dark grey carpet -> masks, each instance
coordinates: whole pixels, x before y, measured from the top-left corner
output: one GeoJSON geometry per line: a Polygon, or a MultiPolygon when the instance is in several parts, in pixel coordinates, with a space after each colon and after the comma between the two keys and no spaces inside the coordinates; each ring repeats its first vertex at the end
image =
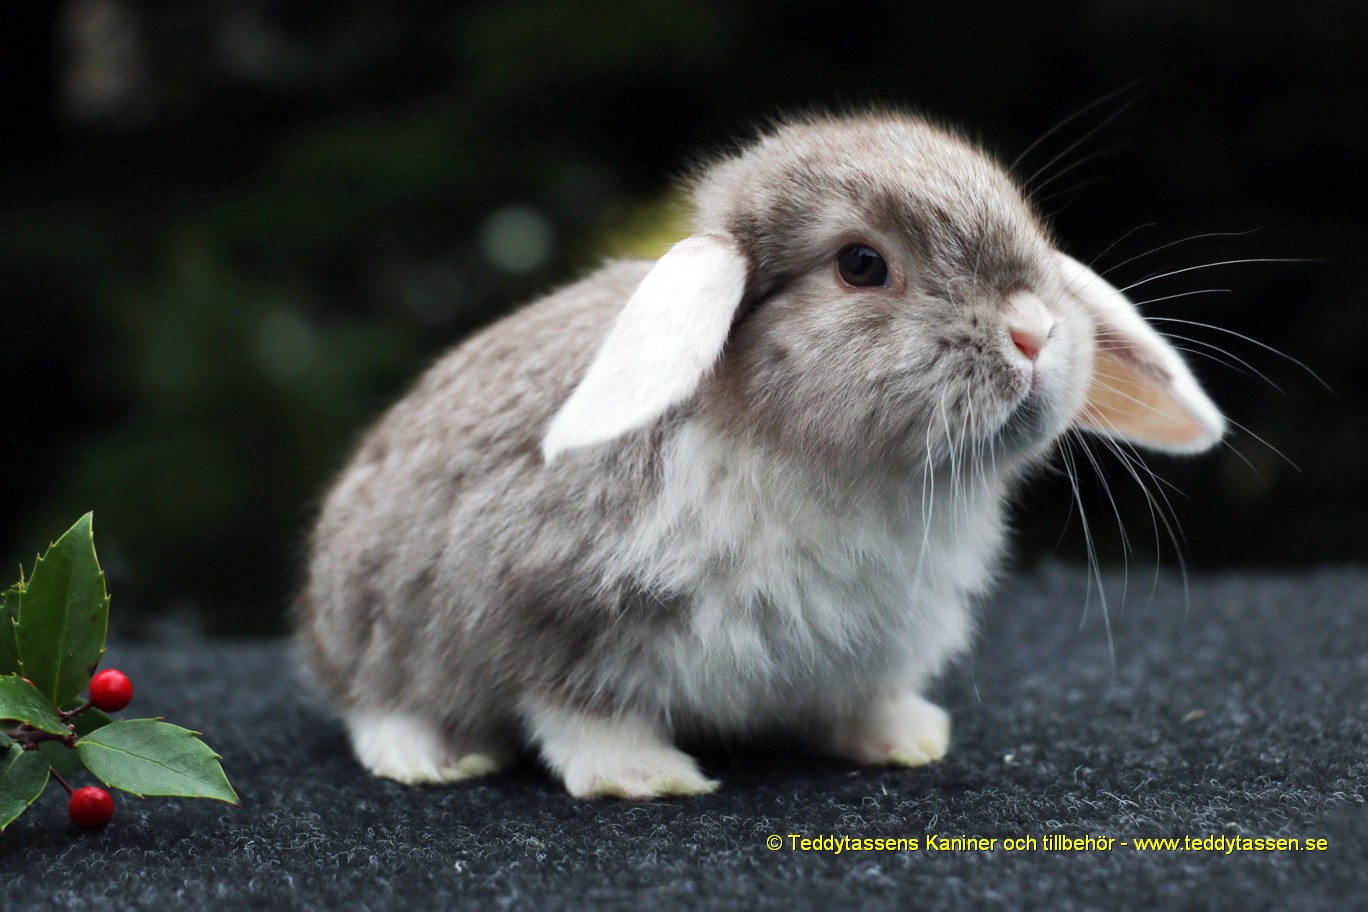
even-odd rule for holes
{"type": "Polygon", "coordinates": [[[532,766],[472,786],[415,790],[369,778],[355,765],[337,725],[314,714],[294,683],[284,644],[207,644],[185,637],[112,646],[107,662],[132,674],[140,696],[133,709],[197,727],[221,754],[245,806],[118,796],[117,820],[103,832],[83,835],[67,824],[62,794],[54,788],[0,839],[0,910],[161,908],[254,909],[600,908],[833,909],[1201,908],[1327,910],[1363,909],[1368,889],[1368,570],[1341,569],[1294,575],[1194,578],[1187,608],[1177,579],[1132,580],[1124,612],[1118,609],[1120,579],[1109,588],[1115,640],[1113,666],[1095,596],[1084,618],[1084,575],[1061,569],[1006,582],[986,611],[975,658],[948,675],[941,694],[957,722],[951,757],[927,770],[854,770],[832,762],[759,752],[705,757],[705,766],[725,784],[714,797],[642,805],[572,801],[532,766]],[[1005,837],[1060,832],[1115,837],[1237,835],[1328,839],[1327,851],[1244,854],[1105,852],[909,852],[805,853],[765,848],[769,834],[925,837],[926,833],[1005,837]]]}

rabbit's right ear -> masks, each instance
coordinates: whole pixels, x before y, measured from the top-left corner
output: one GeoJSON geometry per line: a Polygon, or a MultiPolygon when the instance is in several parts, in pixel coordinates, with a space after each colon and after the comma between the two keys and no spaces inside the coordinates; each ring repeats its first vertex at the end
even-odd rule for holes
{"type": "Polygon", "coordinates": [[[749,270],[747,259],[730,236],[700,233],[677,243],[658,260],[626,303],[587,372],[551,422],[543,443],[543,454],[548,463],[565,450],[605,442],[650,423],[667,409],[686,400],[719,359],[744,294],[749,270]]]}
{"type": "Polygon", "coordinates": [[[1095,432],[1154,449],[1177,453],[1196,453],[1210,448],[1220,441],[1227,423],[1172,345],[1150,326],[1124,294],[1083,264],[1061,253],[1058,259],[1070,293],[1086,308],[1094,324],[1096,347],[1092,376],[1085,403],[1076,423],[1095,432]]]}

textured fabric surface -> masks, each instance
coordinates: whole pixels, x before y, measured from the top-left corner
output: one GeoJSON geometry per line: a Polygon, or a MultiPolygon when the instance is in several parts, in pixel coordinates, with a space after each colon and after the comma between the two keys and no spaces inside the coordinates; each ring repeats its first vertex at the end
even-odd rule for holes
{"type": "Polygon", "coordinates": [[[984,611],[976,652],[947,675],[937,693],[956,720],[951,755],[925,770],[859,769],[774,748],[704,755],[704,769],[724,782],[715,796],[641,804],[574,801],[530,763],[476,785],[414,789],[371,779],[354,763],[342,733],[295,684],[294,663],[286,643],[208,643],[176,634],[112,644],[106,663],[130,672],[139,688],[133,715],[159,714],[204,731],[245,800],[241,809],[205,802],[117,797],[117,820],[100,833],[79,833],[66,820],[63,795],[54,787],[0,838],[0,909],[249,908],[255,909],[600,908],[610,909],[1205,908],[1363,909],[1368,887],[1368,569],[1329,569],[1301,575],[1206,576],[1189,581],[1131,577],[1123,608],[1120,578],[1109,580],[1110,650],[1098,600],[1079,571],[1059,569],[1005,582],[984,611]],[[1111,851],[931,851],[925,834],[1012,837],[1056,833],[1115,837],[1111,851]],[[1136,852],[1135,837],[1210,836],[1326,838],[1324,852],[1136,852]],[[805,852],[789,850],[787,836],[918,837],[918,851],[805,852]],[[785,838],[783,850],[765,847],[771,833],[785,838]]]}

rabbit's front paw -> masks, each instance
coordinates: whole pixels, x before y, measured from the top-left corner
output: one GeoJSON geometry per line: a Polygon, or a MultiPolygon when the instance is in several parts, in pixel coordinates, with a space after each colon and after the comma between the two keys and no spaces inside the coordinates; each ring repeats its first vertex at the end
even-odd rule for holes
{"type": "Polygon", "coordinates": [[[699,771],[693,758],[674,748],[662,745],[644,749],[638,748],[630,752],[613,751],[593,752],[589,755],[571,758],[562,774],[567,790],[577,797],[608,797],[640,799],[668,796],[689,796],[707,794],[717,789],[719,782],[705,778],[699,771]]]}
{"type": "Polygon", "coordinates": [[[714,792],[720,783],[703,777],[693,758],[673,747],[656,726],[632,717],[603,717],[543,704],[531,704],[526,711],[533,736],[547,765],[560,776],[569,792],[578,798],[609,797],[632,799],[699,795],[714,792]]]}
{"type": "Polygon", "coordinates": [[[928,764],[943,758],[949,746],[950,720],[945,710],[914,693],[904,693],[888,697],[876,698],[861,712],[837,724],[833,730],[829,749],[835,754],[862,764],[875,765],[884,764],[914,767],[928,764]]]}
{"type": "Polygon", "coordinates": [[[356,713],[348,717],[347,722],[353,746],[358,759],[373,775],[411,785],[452,783],[497,772],[507,764],[510,755],[506,749],[485,745],[461,749],[451,743],[435,725],[417,717],[400,714],[356,713]]]}

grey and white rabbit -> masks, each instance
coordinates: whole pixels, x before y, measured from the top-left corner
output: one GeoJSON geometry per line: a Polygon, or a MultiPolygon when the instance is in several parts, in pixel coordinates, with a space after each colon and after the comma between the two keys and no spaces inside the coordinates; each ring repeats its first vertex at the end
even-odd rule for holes
{"type": "Polygon", "coordinates": [[[1199,452],[1219,440],[1225,423],[1178,355],[1107,281],[1059,250],[1012,178],[975,146],[914,116],[874,114],[789,121],[702,170],[694,181],[695,232],[654,262],[617,262],[479,332],[446,355],[369,432],[322,505],[299,609],[300,641],[314,676],[342,711],[359,761],[376,775],[409,783],[448,782],[491,773],[530,746],[575,796],[693,795],[715,789],[675,738],[785,732],[854,763],[917,766],[942,758],[950,740],[948,714],[922,697],[925,686],[971,639],[971,602],[988,586],[1004,549],[1004,511],[1013,486],[1073,426],[1169,452],[1199,452]]]}

